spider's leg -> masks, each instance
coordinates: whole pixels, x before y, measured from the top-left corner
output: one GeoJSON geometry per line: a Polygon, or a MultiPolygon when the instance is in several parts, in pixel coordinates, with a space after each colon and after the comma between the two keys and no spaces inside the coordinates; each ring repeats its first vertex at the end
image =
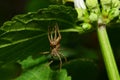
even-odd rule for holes
{"type": "Polygon", "coordinates": [[[49,41],[51,41],[50,36],[50,27],[48,27],[48,37],[49,41]]]}
{"type": "Polygon", "coordinates": [[[59,53],[56,53],[56,55],[58,58],[60,62],[60,70],[62,67],[62,61],[60,56],[59,53]]]}
{"type": "Polygon", "coordinates": [[[38,54],[47,54],[51,52],[47,51],[45,52],[41,52],[38,54]]]}
{"type": "Polygon", "coordinates": [[[56,40],[56,42],[58,42],[59,43],[61,39],[61,36],[58,25],[56,25],[56,30],[58,34],[58,36],[56,40]]]}
{"type": "Polygon", "coordinates": [[[52,33],[50,29],[50,27],[48,27],[48,38],[50,42],[54,40],[53,39],[52,33]]]}
{"type": "Polygon", "coordinates": [[[54,42],[57,38],[57,29],[55,25],[54,30],[54,42]]]}
{"type": "Polygon", "coordinates": [[[61,39],[61,35],[58,27],[57,25],[57,28],[59,39],[61,39]]]}
{"type": "Polygon", "coordinates": [[[53,61],[52,59],[49,63],[49,66],[53,61]]]}
{"type": "Polygon", "coordinates": [[[63,57],[66,63],[67,61],[67,59],[63,54],[59,53],[62,57],[63,55],[63,57]]]}
{"type": "Polygon", "coordinates": [[[50,32],[51,32],[50,37],[51,35],[51,41],[55,40],[53,39],[53,35],[54,31],[53,33],[54,29],[53,27],[53,31],[52,28],[50,32]]]}
{"type": "Polygon", "coordinates": [[[48,66],[54,61],[52,60],[46,65],[48,66]]]}

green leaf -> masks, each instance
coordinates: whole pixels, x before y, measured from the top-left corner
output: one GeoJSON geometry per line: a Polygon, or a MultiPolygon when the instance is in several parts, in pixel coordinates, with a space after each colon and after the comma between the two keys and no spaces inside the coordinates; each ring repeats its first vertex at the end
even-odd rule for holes
{"type": "MultiPolygon", "coordinates": [[[[40,52],[49,51],[49,42],[47,36],[48,26],[54,26],[57,22],[58,24],[60,29],[65,30],[69,29],[74,28],[76,19],[77,19],[77,14],[75,10],[75,9],[61,5],[52,5],[47,8],[41,9],[37,12],[30,12],[26,14],[18,15],[12,18],[12,20],[10,21],[5,22],[1,28],[0,29],[0,61],[4,63],[13,62],[24,59],[30,55],[38,54],[40,52]]],[[[70,32],[72,31],[68,31],[66,32],[70,32]]]]}
{"type": "Polygon", "coordinates": [[[71,77],[66,75],[68,74],[67,73],[65,69],[61,69],[60,71],[54,71],[52,75],[52,79],[50,80],[71,80],[71,77]]]}
{"type": "Polygon", "coordinates": [[[68,75],[67,77],[67,73],[66,70],[62,69],[59,71],[52,71],[49,66],[49,63],[45,64],[43,64],[34,68],[23,73],[21,76],[14,80],[71,80],[71,79],[68,75]]]}
{"type": "Polygon", "coordinates": [[[46,1],[44,0],[29,0],[26,4],[26,10],[29,11],[37,11],[38,9],[48,7],[49,4],[50,6],[50,0],[46,1]],[[43,6],[43,4],[44,4],[44,5],[43,6]],[[34,7],[33,8],[33,6],[34,6],[34,7]]]}
{"type": "Polygon", "coordinates": [[[17,61],[20,62],[18,63],[22,65],[22,69],[25,70],[35,66],[46,61],[47,57],[46,59],[47,56],[43,55],[41,56],[37,57],[39,58],[34,58],[31,56],[30,56],[26,59],[21,62],[22,61],[17,61]]]}

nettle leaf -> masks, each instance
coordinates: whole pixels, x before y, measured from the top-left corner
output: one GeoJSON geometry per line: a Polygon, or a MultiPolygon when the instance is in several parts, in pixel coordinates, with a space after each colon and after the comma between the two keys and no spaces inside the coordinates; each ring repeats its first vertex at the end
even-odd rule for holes
{"type": "Polygon", "coordinates": [[[23,70],[26,70],[32,67],[36,67],[35,66],[44,62],[46,62],[46,57],[47,56],[43,55],[42,56],[34,59],[32,56],[26,57],[28,58],[22,61],[18,61],[18,62],[21,66],[23,70]]]}
{"type": "Polygon", "coordinates": [[[59,71],[52,71],[49,66],[49,63],[44,64],[39,66],[34,67],[34,68],[29,70],[25,72],[19,77],[16,79],[14,80],[71,80],[71,77],[69,76],[67,76],[67,74],[66,70],[62,69],[59,71]]]}
{"type": "Polygon", "coordinates": [[[30,12],[26,14],[18,15],[12,18],[12,20],[10,21],[5,22],[1,28],[0,29],[0,62],[2,63],[15,62],[15,61],[24,59],[29,56],[34,54],[38,54],[39,52],[48,51],[49,49],[49,44],[47,36],[48,26],[53,26],[57,23],[59,26],[60,30],[63,29],[68,29],[68,33],[70,28],[74,28],[76,19],[77,19],[77,14],[75,10],[73,8],[64,6],[62,5],[52,5],[47,8],[41,9],[37,12],[30,12]]]}

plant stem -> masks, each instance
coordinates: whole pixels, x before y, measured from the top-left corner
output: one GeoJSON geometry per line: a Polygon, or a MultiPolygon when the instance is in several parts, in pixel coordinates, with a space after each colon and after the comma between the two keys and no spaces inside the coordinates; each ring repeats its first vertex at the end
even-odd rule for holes
{"type": "Polygon", "coordinates": [[[101,19],[99,20],[98,21],[98,26],[97,31],[100,44],[101,50],[102,50],[102,54],[106,68],[109,80],[120,80],[119,74],[115,60],[112,50],[111,46],[109,42],[108,36],[106,30],[106,25],[104,24],[103,23],[101,19]]]}

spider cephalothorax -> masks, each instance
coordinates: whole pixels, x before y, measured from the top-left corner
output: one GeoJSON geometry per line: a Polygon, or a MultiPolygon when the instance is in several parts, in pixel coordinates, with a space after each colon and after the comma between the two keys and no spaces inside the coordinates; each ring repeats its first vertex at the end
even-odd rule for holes
{"type": "Polygon", "coordinates": [[[58,25],[56,24],[52,30],[51,30],[49,26],[48,31],[48,37],[50,44],[50,52],[53,57],[55,56],[58,57],[58,58],[60,62],[60,69],[62,65],[61,55],[62,56],[65,58],[65,62],[67,60],[64,56],[64,55],[59,53],[60,47],[61,34],[60,34],[58,25]]]}

